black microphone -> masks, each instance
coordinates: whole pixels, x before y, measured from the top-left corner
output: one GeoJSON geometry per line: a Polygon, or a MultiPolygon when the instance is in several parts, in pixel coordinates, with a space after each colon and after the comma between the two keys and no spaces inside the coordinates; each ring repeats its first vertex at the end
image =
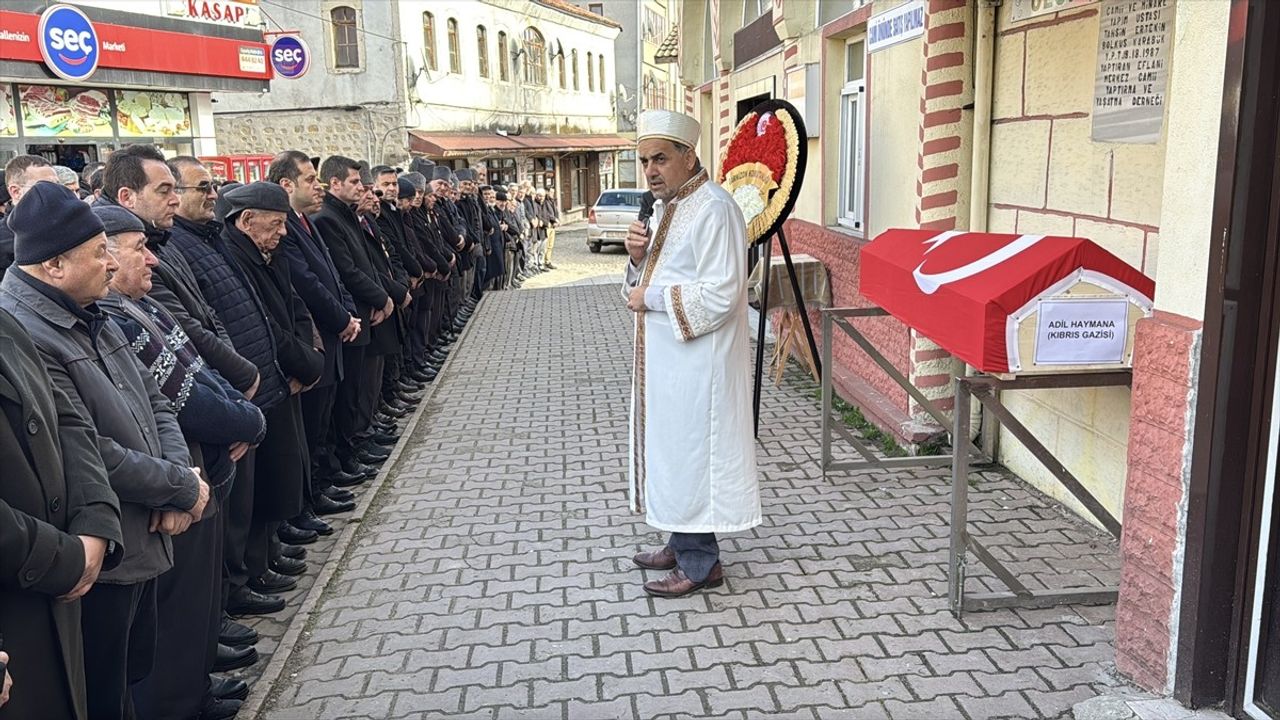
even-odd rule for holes
{"type": "Polygon", "coordinates": [[[653,214],[654,206],[656,199],[651,191],[646,191],[641,197],[640,205],[637,220],[648,227],[648,222],[653,214]]]}

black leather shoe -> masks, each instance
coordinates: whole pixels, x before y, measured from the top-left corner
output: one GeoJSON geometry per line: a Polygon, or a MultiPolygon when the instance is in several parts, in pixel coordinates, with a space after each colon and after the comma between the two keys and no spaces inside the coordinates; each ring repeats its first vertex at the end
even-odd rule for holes
{"type": "Polygon", "coordinates": [[[380,411],[380,412],[389,417],[397,419],[401,419],[407,416],[410,412],[410,408],[404,407],[400,409],[393,409],[391,406],[384,404],[380,411]]]}
{"type": "Polygon", "coordinates": [[[280,547],[280,554],[284,557],[300,560],[305,560],[307,557],[307,550],[302,547],[281,542],[280,547]]]}
{"type": "Polygon", "coordinates": [[[394,399],[408,407],[413,408],[419,403],[420,397],[415,394],[397,390],[394,396],[394,399]]]}
{"type": "Polygon", "coordinates": [[[258,654],[255,648],[251,647],[238,648],[219,644],[217,648],[216,658],[213,668],[213,672],[225,672],[250,666],[258,662],[258,654]]]}
{"type": "Polygon", "coordinates": [[[433,371],[428,377],[426,381],[428,384],[433,383],[438,376],[438,371],[433,371]]]}
{"type": "Polygon", "coordinates": [[[280,541],[292,545],[308,545],[316,542],[318,534],[312,531],[298,528],[289,523],[282,523],[277,531],[277,535],[280,541]]]}
{"type": "Polygon", "coordinates": [[[400,392],[411,394],[418,392],[421,388],[420,384],[414,382],[410,382],[407,378],[400,380],[396,387],[400,392]]]}
{"type": "Polygon", "coordinates": [[[399,439],[398,433],[379,432],[374,432],[368,438],[368,442],[378,445],[389,448],[394,446],[398,443],[399,439]]]}
{"type": "Polygon", "coordinates": [[[326,537],[334,532],[332,527],[327,523],[319,519],[312,510],[305,510],[302,514],[290,520],[288,524],[301,530],[313,532],[326,537]]]}
{"type": "Polygon", "coordinates": [[[415,382],[420,384],[427,382],[428,369],[424,364],[416,367],[409,373],[409,377],[415,382]]]}
{"type": "Polygon", "coordinates": [[[385,461],[391,454],[391,450],[371,443],[361,445],[358,449],[357,457],[363,462],[370,462],[363,457],[371,458],[374,461],[380,463],[385,461]]]}
{"type": "Polygon", "coordinates": [[[328,497],[339,502],[346,502],[355,500],[355,494],[339,487],[330,486],[321,491],[323,494],[328,497]]]}
{"type": "Polygon", "coordinates": [[[331,489],[338,489],[360,484],[365,479],[363,474],[355,475],[343,471],[337,473],[329,476],[324,480],[331,484],[331,489]]]}
{"type": "Polygon", "coordinates": [[[226,611],[229,616],[236,617],[255,615],[264,615],[278,612],[285,607],[285,600],[277,596],[259,593],[248,587],[241,587],[231,592],[229,597],[226,611]]]}
{"type": "Polygon", "coordinates": [[[355,509],[355,502],[350,500],[346,501],[337,501],[323,494],[313,501],[314,511],[317,515],[330,515],[348,512],[355,509]]]}
{"type": "Polygon", "coordinates": [[[439,352],[429,356],[429,360],[434,363],[442,363],[447,358],[448,354],[447,352],[439,352]]]}
{"type": "Polygon", "coordinates": [[[363,463],[375,466],[381,466],[387,459],[387,457],[374,455],[362,450],[358,453],[357,458],[363,463]]]}
{"type": "Polygon", "coordinates": [[[356,479],[350,480],[335,475],[330,481],[336,486],[341,487],[351,487],[362,483],[376,474],[376,469],[353,459],[343,464],[344,474],[356,479]]]}
{"type": "Polygon", "coordinates": [[[248,579],[247,586],[256,592],[265,593],[273,593],[289,591],[296,587],[297,580],[268,569],[262,575],[248,579]]]}
{"type": "Polygon", "coordinates": [[[208,695],[214,698],[225,700],[242,700],[248,697],[249,685],[241,679],[211,676],[208,695]]]}
{"type": "Polygon", "coordinates": [[[282,575],[293,577],[304,575],[307,569],[307,562],[300,560],[281,556],[272,559],[269,563],[269,568],[273,571],[282,575]]]}
{"type": "Polygon", "coordinates": [[[237,716],[242,706],[242,701],[237,699],[225,699],[209,696],[204,700],[197,720],[230,720],[237,716]]]}
{"type": "Polygon", "coordinates": [[[259,638],[258,633],[253,629],[245,625],[236,622],[229,617],[224,615],[220,627],[218,642],[222,645],[234,647],[243,647],[255,644],[259,638]]]}

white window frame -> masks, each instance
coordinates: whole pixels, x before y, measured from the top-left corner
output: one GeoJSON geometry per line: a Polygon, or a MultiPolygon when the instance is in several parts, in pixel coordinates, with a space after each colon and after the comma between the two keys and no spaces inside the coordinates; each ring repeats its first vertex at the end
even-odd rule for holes
{"type": "MultiPolygon", "coordinates": [[[[847,79],[840,92],[840,145],[839,190],[836,219],[839,225],[859,233],[865,233],[866,149],[866,100],[865,61],[863,77],[847,79]]],[[[857,37],[849,40],[841,57],[842,64],[847,68],[847,54],[854,43],[862,43],[865,49],[865,38],[857,37]]]]}

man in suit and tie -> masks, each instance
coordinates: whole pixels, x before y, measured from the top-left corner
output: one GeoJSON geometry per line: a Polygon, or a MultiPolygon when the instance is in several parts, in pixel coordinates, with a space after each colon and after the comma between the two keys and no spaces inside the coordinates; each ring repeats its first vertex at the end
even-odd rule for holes
{"type": "Polygon", "coordinates": [[[329,434],[338,385],[343,378],[342,345],[359,337],[362,324],[356,315],[354,301],[343,285],[325,242],[306,215],[320,209],[324,197],[316,169],[306,154],[292,149],[276,155],[268,170],[268,181],[280,185],[288,194],[292,211],[286,216],[287,232],[280,246],[289,263],[294,288],[310,312],[323,345],[325,358],[323,374],[319,382],[301,396],[303,419],[312,462],[312,480],[307,500],[316,513],[323,515],[348,511],[354,508],[354,495],[341,487],[358,483],[361,478],[344,472],[336,458],[329,434]]]}

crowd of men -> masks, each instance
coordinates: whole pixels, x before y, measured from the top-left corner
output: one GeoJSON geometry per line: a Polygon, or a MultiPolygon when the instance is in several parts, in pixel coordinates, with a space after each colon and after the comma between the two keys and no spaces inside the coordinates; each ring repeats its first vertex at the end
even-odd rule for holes
{"type": "Polygon", "coordinates": [[[485,291],[517,288],[528,277],[549,268],[558,214],[546,192],[525,186],[483,187],[474,169],[452,170],[417,158],[407,172],[339,156],[317,159],[295,150],[276,155],[263,182],[219,184],[196,157],[166,158],[153,146],[133,145],[68,176],[39,156],[19,155],[4,166],[0,248],[0,537],[0,718],[227,718],[235,715],[249,687],[223,673],[256,663],[257,632],[234,619],[279,612],[307,566],[306,545],[335,530],[323,517],[353,511],[357,493],[387,459],[401,429],[485,291]]]}

